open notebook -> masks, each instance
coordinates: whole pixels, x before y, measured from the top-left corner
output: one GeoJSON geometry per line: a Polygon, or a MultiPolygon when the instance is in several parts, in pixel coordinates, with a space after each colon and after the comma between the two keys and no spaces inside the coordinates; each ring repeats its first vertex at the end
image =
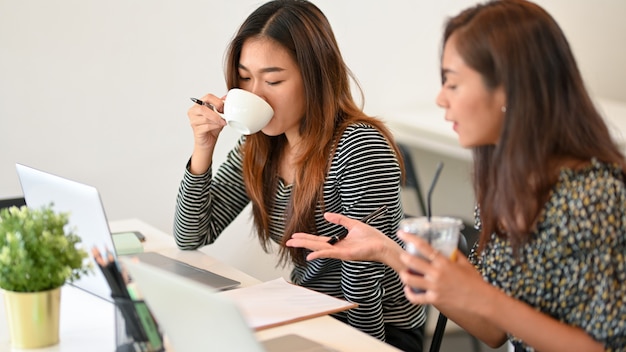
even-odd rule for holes
{"type": "MultiPolygon", "coordinates": [[[[94,187],[64,178],[20,164],[16,164],[16,168],[26,202],[28,207],[39,207],[53,203],[53,209],[58,212],[69,212],[69,226],[75,229],[77,235],[81,237],[81,245],[89,254],[94,246],[102,250],[105,247],[112,251],[113,255],[117,257],[112,236],[98,190],[94,187]]],[[[224,289],[239,286],[239,282],[167,257],[159,254],[146,252],[141,254],[145,260],[181,275],[185,275],[218,289],[224,289]]],[[[95,269],[92,274],[83,276],[80,280],[75,281],[73,285],[99,297],[112,302],[110,287],[100,270],[95,269]]],[[[94,268],[98,268],[94,262],[94,268]]]]}
{"type": "Polygon", "coordinates": [[[218,293],[206,286],[131,258],[125,257],[120,259],[124,268],[129,272],[164,334],[173,348],[177,352],[215,351],[284,352],[311,352],[336,351],[319,343],[295,334],[290,334],[259,342],[235,302],[227,297],[218,293]]]}

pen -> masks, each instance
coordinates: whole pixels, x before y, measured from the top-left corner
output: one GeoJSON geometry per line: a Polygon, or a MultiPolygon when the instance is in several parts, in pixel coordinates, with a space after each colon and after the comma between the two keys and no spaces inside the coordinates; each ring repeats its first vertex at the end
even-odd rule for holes
{"type": "Polygon", "coordinates": [[[202,105],[214,110],[215,109],[214,105],[211,104],[207,102],[205,102],[199,99],[193,97],[189,98],[195,103],[199,105],[202,105]]]}
{"type": "MultiPolygon", "coordinates": [[[[377,209],[373,212],[360,219],[360,221],[366,224],[370,224],[370,222],[374,220],[383,214],[387,212],[387,206],[383,205],[377,209]]],[[[329,244],[333,245],[347,236],[348,230],[344,228],[342,232],[337,235],[333,235],[328,241],[329,244]]]]}

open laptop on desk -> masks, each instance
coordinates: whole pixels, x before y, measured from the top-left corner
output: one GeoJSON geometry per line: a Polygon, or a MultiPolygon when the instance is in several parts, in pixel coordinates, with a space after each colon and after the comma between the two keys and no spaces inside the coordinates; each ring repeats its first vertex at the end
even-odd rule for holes
{"type": "MultiPolygon", "coordinates": [[[[91,247],[108,248],[117,257],[111,233],[99,193],[95,187],[87,185],[32,168],[21,164],[15,164],[27,206],[36,208],[53,203],[55,212],[69,212],[69,224],[82,239],[81,243],[84,249],[91,255],[91,247]]],[[[224,289],[239,286],[239,282],[184,263],[156,253],[144,253],[149,261],[162,266],[167,270],[171,270],[181,275],[189,275],[195,280],[219,289],[224,289]]],[[[105,278],[94,262],[94,271],[90,275],[86,275],[73,283],[73,285],[95,295],[112,302],[111,291],[105,278]]],[[[94,259],[90,256],[90,261],[94,259]]]]}
{"type": "Polygon", "coordinates": [[[130,274],[163,332],[167,337],[174,351],[179,352],[214,351],[279,352],[326,352],[335,350],[299,335],[289,334],[259,342],[234,302],[226,297],[216,294],[215,290],[188,279],[134,259],[129,256],[121,258],[122,265],[130,274]]]}

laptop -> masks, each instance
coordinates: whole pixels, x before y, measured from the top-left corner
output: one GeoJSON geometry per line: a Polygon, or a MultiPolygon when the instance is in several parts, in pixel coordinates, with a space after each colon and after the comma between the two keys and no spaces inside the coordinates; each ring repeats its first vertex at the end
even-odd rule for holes
{"type": "Polygon", "coordinates": [[[326,352],[335,350],[307,338],[294,334],[289,334],[263,341],[257,340],[252,329],[248,326],[241,312],[234,301],[228,298],[217,294],[215,290],[191,280],[127,256],[119,259],[123,266],[129,273],[150,310],[172,347],[177,352],[216,351],[282,352],[326,352]]]}
{"type": "MultiPolygon", "coordinates": [[[[111,290],[101,271],[97,269],[96,263],[91,255],[91,248],[96,247],[100,249],[108,248],[113,254],[117,258],[113,239],[99,193],[95,187],[84,184],[29,167],[18,163],[16,167],[25,200],[27,206],[35,208],[54,203],[53,209],[58,212],[69,212],[68,226],[74,229],[77,235],[81,237],[81,246],[88,252],[94,268],[93,272],[72,283],[72,285],[108,301],[112,302],[111,290]]],[[[183,262],[156,253],[144,252],[145,260],[181,275],[184,275],[217,289],[224,289],[236,287],[241,283],[200,268],[194,267],[183,262]]]]}

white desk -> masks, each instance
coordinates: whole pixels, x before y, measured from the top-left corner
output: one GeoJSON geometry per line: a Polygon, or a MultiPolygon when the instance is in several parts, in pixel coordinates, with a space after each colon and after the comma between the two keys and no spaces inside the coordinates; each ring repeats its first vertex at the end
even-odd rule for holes
{"type": "MultiPolygon", "coordinates": [[[[95,351],[111,352],[115,350],[114,309],[112,304],[71,286],[62,287],[61,300],[60,343],[52,347],[26,351],[51,352],[72,352],[95,351]]],[[[328,316],[324,316],[257,332],[256,335],[261,341],[291,333],[295,333],[341,351],[397,351],[397,349],[328,316]]],[[[181,251],[176,248],[172,237],[138,219],[111,222],[110,227],[113,232],[134,230],[142,232],[146,237],[144,247],[146,251],[156,251],[196,266],[210,270],[241,282],[243,287],[256,284],[260,281],[201,252],[195,251],[181,251]]],[[[0,351],[23,351],[16,349],[11,349],[3,302],[0,306],[0,351]]],[[[0,299],[3,299],[1,291],[0,299]]]]}
{"type": "MultiPolygon", "coordinates": [[[[434,105],[409,111],[393,113],[393,119],[387,122],[394,135],[398,141],[415,148],[422,149],[465,161],[472,161],[471,151],[459,146],[457,135],[453,130],[450,122],[444,120],[445,113],[444,109],[438,107],[434,105]]],[[[594,101],[600,113],[603,116],[613,138],[626,154],[626,103],[597,97],[594,101]]]]}

